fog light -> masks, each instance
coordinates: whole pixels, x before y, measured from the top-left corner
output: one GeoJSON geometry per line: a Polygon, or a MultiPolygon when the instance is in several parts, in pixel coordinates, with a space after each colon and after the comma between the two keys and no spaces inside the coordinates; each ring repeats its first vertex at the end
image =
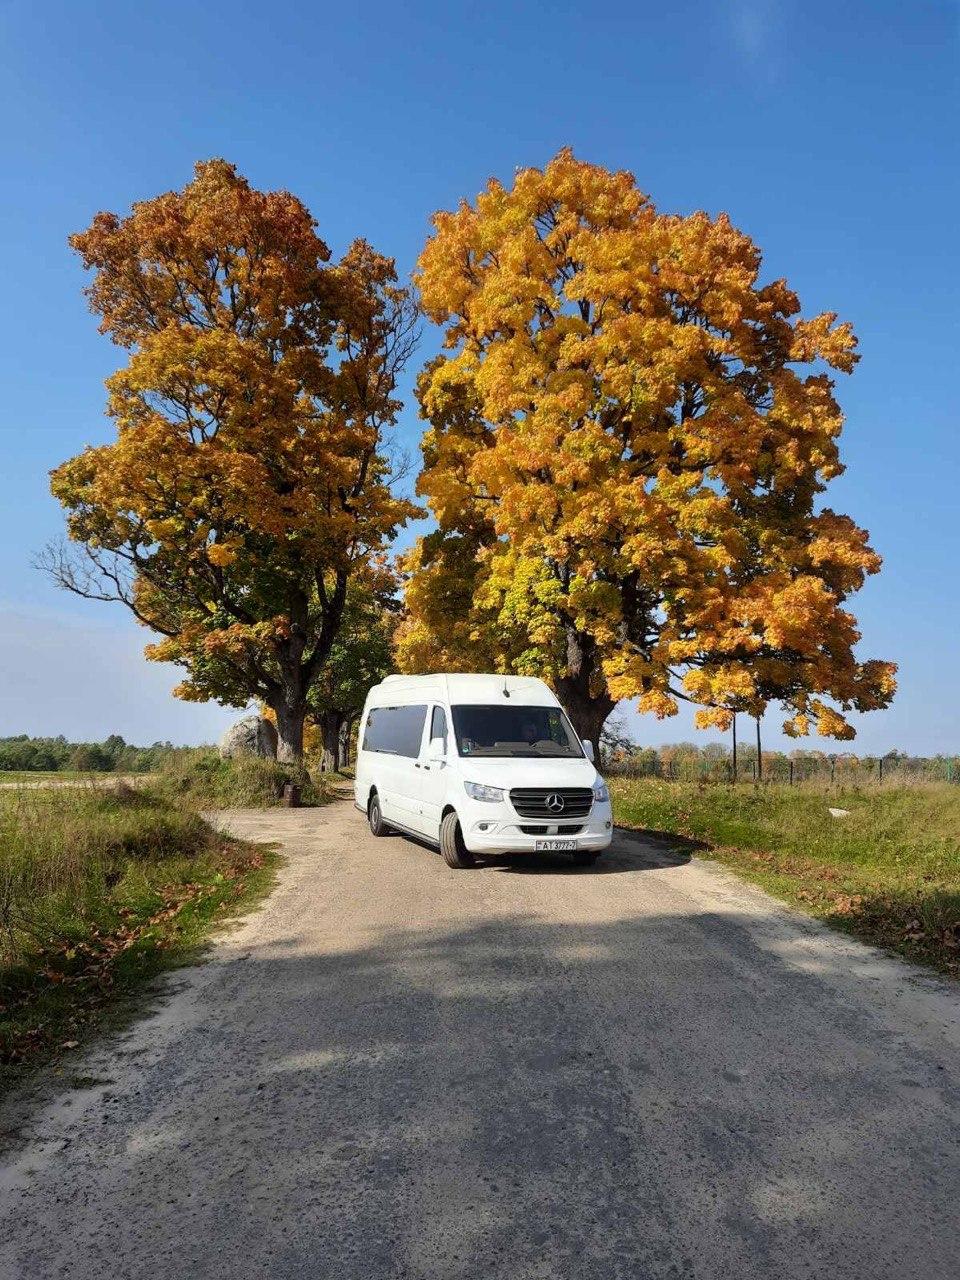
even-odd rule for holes
{"type": "Polygon", "coordinates": [[[605,829],[609,830],[611,828],[612,824],[610,820],[606,820],[608,821],[605,821],[605,829]]]}
{"type": "Polygon", "coordinates": [[[484,822],[478,824],[477,829],[480,831],[486,831],[491,824],[484,822]]]}

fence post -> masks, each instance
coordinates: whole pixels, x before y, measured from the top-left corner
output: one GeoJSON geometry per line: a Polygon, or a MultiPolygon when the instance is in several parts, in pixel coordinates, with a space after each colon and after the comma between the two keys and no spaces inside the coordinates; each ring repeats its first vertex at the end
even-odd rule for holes
{"type": "Polygon", "coordinates": [[[737,734],[737,721],[736,714],[734,711],[732,722],[732,782],[735,784],[738,780],[737,734]]]}
{"type": "Polygon", "coordinates": [[[879,759],[879,776],[878,780],[882,785],[883,777],[883,758],[882,755],[879,759]]]}
{"type": "Polygon", "coordinates": [[[794,765],[792,759],[789,762],[789,785],[792,786],[794,781],[794,765]]]}

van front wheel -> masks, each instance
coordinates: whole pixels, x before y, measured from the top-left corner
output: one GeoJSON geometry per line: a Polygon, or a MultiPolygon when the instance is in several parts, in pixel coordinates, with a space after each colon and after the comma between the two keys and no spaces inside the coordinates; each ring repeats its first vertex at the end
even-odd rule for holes
{"type": "Polygon", "coordinates": [[[465,845],[463,839],[459,821],[456,813],[452,811],[445,815],[442,821],[440,831],[440,847],[443,858],[447,865],[454,869],[465,869],[475,865],[475,859],[465,845]]]}
{"type": "Polygon", "coordinates": [[[390,829],[384,821],[381,810],[378,796],[374,794],[371,798],[368,807],[368,822],[371,833],[376,837],[386,836],[390,833],[390,829]]]}

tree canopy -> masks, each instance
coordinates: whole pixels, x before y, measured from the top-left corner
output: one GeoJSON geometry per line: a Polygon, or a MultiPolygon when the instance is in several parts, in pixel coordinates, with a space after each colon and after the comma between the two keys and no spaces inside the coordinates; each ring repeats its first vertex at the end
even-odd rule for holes
{"type": "Polygon", "coordinates": [[[375,560],[415,508],[391,493],[385,438],[400,406],[393,389],[415,341],[415,311],[389,260],[358,239],[335,264],[307,208],[289,192],[258,192],[222,159],[199,164],[187,187],[135,205],[127,217],[104,212],[70,241],[94,276],[87,293],[103,332],[130,353],[126,365],[108,380],[107,412],[117,426],[116,442],[82,452],[52,472],[52,490],[68,512],[68,532],[83,554],[49,553],[46,563],[64,586],[87,596],[120,601],[163,639],[147,647],[147,656],[187,668],[177,696],[239,705],[259,697],[275,711],[282,759],[300,755],[308,691],[332,650],[351,583],[376,574],[375,560]]]}
{"type": "Polygon", "coordinates": [[[436,516],[437,530],[421,539],[408,558],[407,614],[399,635],[399,661],[408,670],[488,666],[549,674],[581,732],[594,738],[617,699],[630,698],[659,717],[676,713],[679,698],[698,703],[697,724],[726,727],[737,708],[758,715],[770,701],[783,704],[789,734],[854,735],[846,714],[886,706],[895,691],[894,664],[855,655],[859,632],[845,602],[881,564],[863,529],[819,502],[826,487],[842,470],[837,443],[843,422],[829,371],[849,373],[857,360],[853,331],[831,312],[804,319],[796,295],[782,278],[761,284],[761,251],[724,216],[661,214],[626,172],[613,173],[561,151],[543,170],[521,170],[509,188],[494,179],[472,204],[437,214],[416,275],[426,316],[445,329],[445,351],[425,368],[417,387],[426,430],[419,490],[436,516]]]}

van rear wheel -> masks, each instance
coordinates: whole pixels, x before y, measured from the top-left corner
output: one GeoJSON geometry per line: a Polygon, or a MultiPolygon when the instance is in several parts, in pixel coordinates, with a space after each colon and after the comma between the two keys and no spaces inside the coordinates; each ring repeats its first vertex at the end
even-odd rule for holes
{"type": "Polygon", "coordinates": [[[380,807],[378,795],[374,794],[371,798],[368,805],[368,822],[371,833],[376,837],[386,836],[390,833],[390,829],[384,821],[380,807]]]}
{"type": "Polygon", "coordinates": [[[465,869],[475,865],[475,858],[465,846],[459,821],[456,813],[452,811],[444,816],[440,829],[440,849],[444,860],[449,867],[455,869],[465,869]]]}

